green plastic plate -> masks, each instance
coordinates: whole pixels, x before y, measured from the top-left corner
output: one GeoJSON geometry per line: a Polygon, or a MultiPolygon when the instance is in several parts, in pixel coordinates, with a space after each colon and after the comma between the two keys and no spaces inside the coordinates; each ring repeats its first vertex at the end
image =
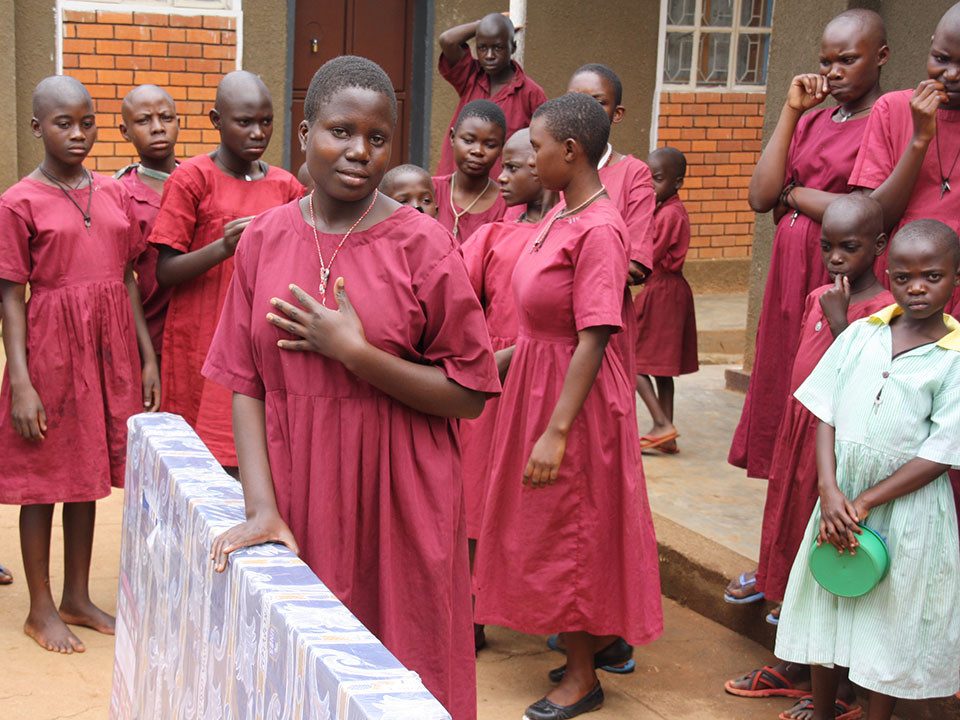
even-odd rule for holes
{"type": "Polygon", "coordinates": [[[841,554],[833,545],[826,543],[814,547],[809,558],[809,567],[816,581],[829,592],[838,596],[850,598],[859,597],[869,592],[886,576],[890,566],[890,555],[885,541],[879,534],[864,524],[859,524],[863,531],[859,538],[860,545],[856,550],[856,555],[850,555],[848,550],[841,554]]]}

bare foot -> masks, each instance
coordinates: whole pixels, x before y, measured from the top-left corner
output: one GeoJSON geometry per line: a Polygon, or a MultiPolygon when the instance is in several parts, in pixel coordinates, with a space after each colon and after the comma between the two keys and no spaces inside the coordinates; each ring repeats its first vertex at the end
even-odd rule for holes
{"type": "Polygon", "coordinates": [[[725,593],[731,597],[740,600],[750,596],[756,593],[756,580],[757,570],[746,572],[737,577],[731,580],[726,587],[725,593]]]}
{"type": "Polygon", "coordinates": [[[62,603],[59,610],[59,614],[64,623],[88,627],[105,634],[110,635],[115,635],[115,617],[101,610],[88,600],[84,605],[70,605],[62,603]]]}
{"type": "Polygon", "coordinates": [[[24,625],[24,632],[31,637],[42,647],[50,651],[68,654],[75,652],[85,652],[85,647],[78,637],[72,633],[61,618],[55,612],[38,617],[29,615],[24,625]]]}

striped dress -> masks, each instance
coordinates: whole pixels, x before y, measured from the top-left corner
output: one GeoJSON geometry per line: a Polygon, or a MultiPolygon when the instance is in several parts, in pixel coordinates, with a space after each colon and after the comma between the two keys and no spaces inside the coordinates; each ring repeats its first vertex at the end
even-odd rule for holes
{"type": "MultiPolygon", "coordinates": [[[[808,569],[808,558],[819,531],[820,506],[818,501],[790,575],[777,634],[776,655],[785,661],[850,668],[850,680],[864,688],[895,697],[914,699],[947,696],[960,690],[960,558],[956,512],[946,472],[925,487],[872,509],[865,523],[885,537],[891,554],[891,571],[875,589],[860,598],[840,598],[819,587],[808,569]]],[[[853,324],[836,340],[795,395],[819,419],[836,427],[836,473],[839,489],[851,500],[916,456],[954,466],[960,465],[960,323],[944,315],[950,333],[937,342],[923,345],[892,358],[891,319],[902,311],[894,305],[853,324]]]]}

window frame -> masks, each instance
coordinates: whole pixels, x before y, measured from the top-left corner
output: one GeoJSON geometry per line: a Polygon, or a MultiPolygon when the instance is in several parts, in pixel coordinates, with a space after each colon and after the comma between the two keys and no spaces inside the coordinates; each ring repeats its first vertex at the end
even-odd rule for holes
{"type": "Polygon", "coordinates": [[[736,62],[740,35],[766,35],[771,38],[768,42],[766,63],[769,63],[770,44],[772,40],[772,17],[771,13],[771,27],[741,27],[740,20],[743,0],[733,0],[733,21],[730,27],[712,26],[703,27],[701,23],[703,7],[703,0],[695,0],[694,17],[694,25],[668,25],[668,4],[670,0],[661,0],[661,18],[659,44],[660,48],[658,68],[658,83],[663,91],[672,92],[766,92],[766,84],[736,84],[736,62]],[[730,36],[727,81],[722,84],[698,84],[697,77],[700,59],[700,44],[702,34],[722,33],[730,36]],[[690,76],[689,80],[683,83],[669,82],[664,78],[664,70],[666,62],[666,40],[667,32],[693,33],[693,55],[691,59],[690,76]]]}

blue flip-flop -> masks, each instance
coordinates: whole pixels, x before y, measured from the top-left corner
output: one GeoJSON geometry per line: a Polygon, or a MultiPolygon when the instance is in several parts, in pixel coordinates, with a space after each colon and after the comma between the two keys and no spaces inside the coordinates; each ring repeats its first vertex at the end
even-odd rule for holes
{"type": "Polygon", "coordinates": [[[615,674],[628,674],[634,672],[636,666],[634,660],[630,659],[627,663],[622,666],[615,666],[605,665],[598,668],[604,671],[615,674]]]}
{"type": "MultiPolygon", "coordinates": [[[[748,604],[762,600],[765,596],[763,592],[756,592],[750,595],[740,598],[734,597],[725,592],[724,597],[725,602],[732,604],[748,604]]],[[[739,578],[740,587],[744,588],[756,584],[756,576],[748,580],[746,577],[747,573],[742,573],[739,578]]]]}
{"type": "Polygon", "coordinates": [[[548,637],[546,643],[548,647],[552,650],[559,652],[565,655],[565,649],[563,649],[558,646],[558,642],[559,634],[553,634],[548,637]]]}
{"type": "Polygon", "coordinates": [[[779,622],[779,617],[774,615],[772,611],[767,614],[765,618],[766,622],[774,626],[778,626],[779,622]]]}

